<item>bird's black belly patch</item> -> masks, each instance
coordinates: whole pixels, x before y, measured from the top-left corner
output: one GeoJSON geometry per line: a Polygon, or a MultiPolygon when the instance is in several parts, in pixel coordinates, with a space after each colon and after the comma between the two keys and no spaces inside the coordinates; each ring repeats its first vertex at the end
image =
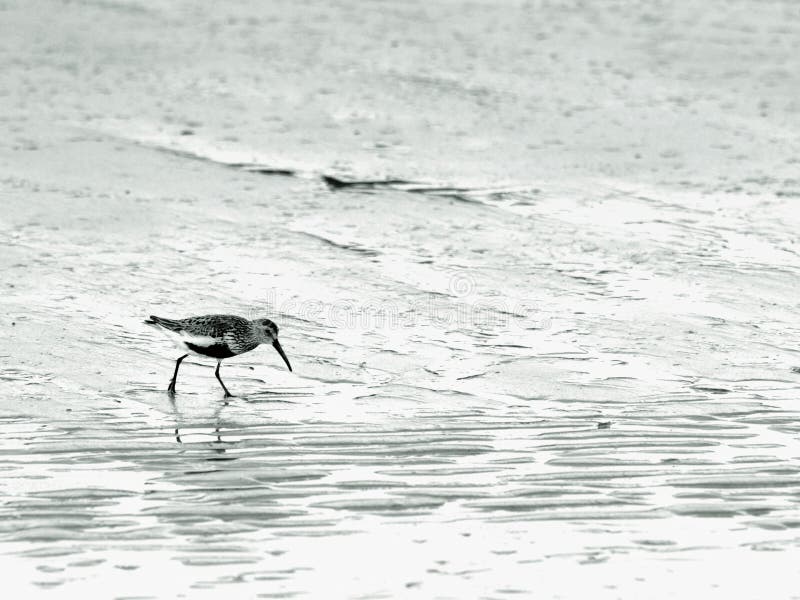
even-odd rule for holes
{"type": "Polygon", "coordinates": [[[229,358],[235,355],[227,344],[222,343],[205,346],[196,345],[185,341],[186,345],[190,350],[199,354],[219,359],[229,358]]]}

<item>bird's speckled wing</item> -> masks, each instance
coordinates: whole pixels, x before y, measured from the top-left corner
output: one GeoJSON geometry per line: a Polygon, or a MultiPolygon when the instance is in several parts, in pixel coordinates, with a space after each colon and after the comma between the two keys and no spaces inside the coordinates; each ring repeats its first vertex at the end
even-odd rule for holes
{"type": "Polygon", "coordinates": [[[188,335],[196,336],[218,338],[221,342],[226,333],[233,333],[240,332],[244,334],[251,332],[251,326],[250,321],[241,317],[234,315],[206,315],[182,319],[177,321],[180,325],[180,329],[184,330],[188,335]]]}
{"type": "Polygon", "coordinates": [[[259,344],[254,337],[250,321],[235,315],[204,315],[176,320],[151,316],[149,323],[158,326],[171,337],[178,347],[203,356],[210,356],[216,358],[226,358],[251,350],[259,344]]]}

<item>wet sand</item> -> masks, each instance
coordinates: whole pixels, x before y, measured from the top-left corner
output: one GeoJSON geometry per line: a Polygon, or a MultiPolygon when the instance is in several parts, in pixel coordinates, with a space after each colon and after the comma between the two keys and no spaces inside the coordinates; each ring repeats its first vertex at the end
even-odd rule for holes
{"type": "Polygon", "coordinates": [[[313,4],[232,2],[215,9],[182,2],[6,2],[0,8],[8,33],[0,46],[0,252],[2,324],[0,386],[0,549],[6,585],[21,597],[292,597],[367,598],[644,597],[797,598],[800,491],[797,328],[800,14],[791,2],[629,3],[355,3],[313,4]],[[222,375],[236,398],[225,404],[210,362],[186,359],[174,401],[164,393],[178,351],[141,321],[149,314],[177,317],[213,312],[273,317],[295,373],[268,347],[225,362],[222,375]]]}

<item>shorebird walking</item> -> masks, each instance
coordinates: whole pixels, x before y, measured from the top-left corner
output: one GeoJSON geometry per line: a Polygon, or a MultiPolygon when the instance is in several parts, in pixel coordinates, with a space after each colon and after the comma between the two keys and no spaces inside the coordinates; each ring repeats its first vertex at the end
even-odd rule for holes
{"type": "Polygon", "coordinates": [[[174,395],[177,376],[180,364],[189,354],[217,359],[216,377],[222,386],[226,398],[232,396],[219,375],[221,360],[250,351],[263,343],[269,343],[277,350],[291,372],[292,368],[277,338],[278,328],[273,321],[265,318],[250,320],[235,315],[207,315],[175,320],[151,315],[144,323],[153,326],[167,335],[185,354],[177,359],[174,374],[167,391],[174,395]]]}

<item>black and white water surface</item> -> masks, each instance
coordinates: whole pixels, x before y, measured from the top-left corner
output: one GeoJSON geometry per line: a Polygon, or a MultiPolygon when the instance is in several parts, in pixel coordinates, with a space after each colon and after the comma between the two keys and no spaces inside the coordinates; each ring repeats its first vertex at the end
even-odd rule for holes
{"type": "Polygon", "coordinates": [[[203,3],[159,0],[2,0],[0,55],[0,549],[4,588],[18,598],[797,598],[800,578],[800,358],[799,354],[800,10],[795,2],[471,1],[203,3]],[[141,321],[150,314],[177,317],[216,312],[275,319],[294,374],[268,346],[224,363],[225,382],[238,397],[224,402],[210,362],[186,359],[174,400],[164,392],[179,353],[141,321]]]}

